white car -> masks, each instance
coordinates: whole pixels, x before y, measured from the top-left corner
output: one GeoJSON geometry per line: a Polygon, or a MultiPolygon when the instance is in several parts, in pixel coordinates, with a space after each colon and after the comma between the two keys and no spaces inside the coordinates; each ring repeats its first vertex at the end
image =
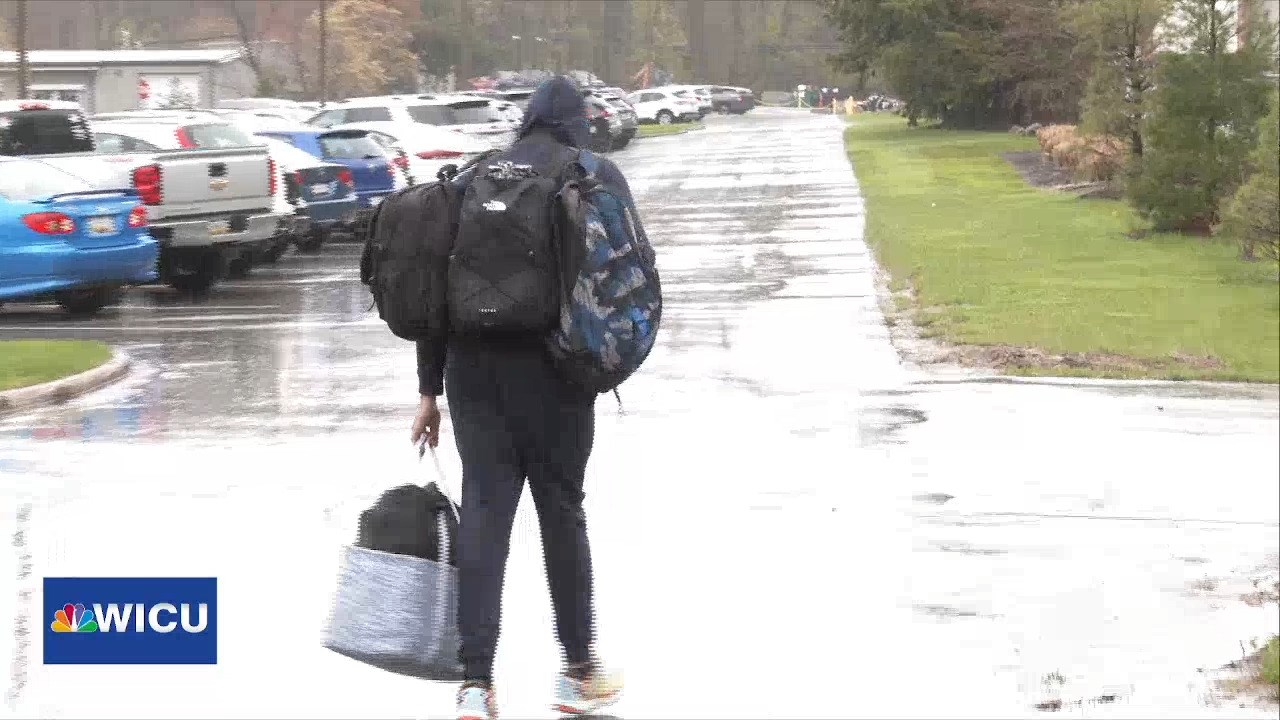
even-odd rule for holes
{"type": "Polygon", "coordinates": [[[407,154],[410,172],[416,183],[431,182],[445,165],[453,164],[460,167],[492,148],[490,144],[479,138],[441,127],[417,123],[375,122],[350,123],[338,126],[332,129],[359,129],[369,131],[369,135],[384,148],[402,150],[407,154]]]}
{"type": "Polygon", "coordinates": [[[495,148],[506,148],[514,141],[520,123],[501,102],[469,95],[428,94],[354,98],[338,101],[306,121],[309,125],[327,128],[354,123],[371,122],[420,123],[454,130],[483,139],[495,148]]]}
{"type": "Polygon", "coordinates": [[[705,115],[712,112],[714,108],[712,86],[676,85],[662,87],[661,89],[672,89],[678,97],[694,99],[697,103],[701,114],[705,115]]]}
{"type": "Polygon", "coordinates": [[[679,91],[666,88],[649,88],[632,93],[627,99],[634,109],[638,120],[642,122],[655,122],[661,124],[670,124],[679,120],[690,121],[698,119],[702,115],[698,102],[691,98],[678,95],[679,91]]]}

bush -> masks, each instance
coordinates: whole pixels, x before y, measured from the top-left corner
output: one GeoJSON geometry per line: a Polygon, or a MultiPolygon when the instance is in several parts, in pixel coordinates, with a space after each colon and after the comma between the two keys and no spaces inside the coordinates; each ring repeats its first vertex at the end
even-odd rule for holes
{"type": "Polygon", "coordinates": [[[1280,637],[1273,637],[1264,648],[1261,655],[1261,663],[1260,674],[1263,681],[1269,685],[1276,694],[1280,696],[1280,637]]]}
{"type": "Polygon", "coordinates": [[[1241,256],[1246,259],[1255,259],[1259,253],[1274,260],[1280,259],[1280,162],[1280,93],[1273,95],[1271,111],[1259,124],[1259,143],[1250,159],[1251,175],[1229,201],[1224,212],[1223,223],[1217,230],[1238,240],[1241,245],[1241,256]]]}
{"type": "Polygon", "coordinates": [[[1126,160],[1126,145],[1120,139],[1104,135],[1082,136],[1075,125],[1049,125],[1037,130],[1036,135],[1042,151],[1058,165],[1071,171],[1075,178],[1086,181],[1111,181],[1123,170],[1126,160]]]}

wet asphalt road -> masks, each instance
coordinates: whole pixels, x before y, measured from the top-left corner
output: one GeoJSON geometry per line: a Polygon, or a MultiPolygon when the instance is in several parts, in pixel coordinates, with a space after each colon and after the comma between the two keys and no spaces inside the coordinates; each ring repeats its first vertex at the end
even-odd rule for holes
{"type": "MultiPolygon", "coordinates": [[[[1203,672],[1240,656],[1240,643],[1278,630],[1275,606],[1255,608],[1239,600],[1253,578],[1275,575],[1280,519],[1280,415],[1275,388],[1005,380],[923,373],[894,352],[876,300],[873,263],[861,239],[863,208],[832,118],[763,109],[743,118],[712,118],[706,131],[638,142],[616,156],[638,196],[649,232],[658,241],[668,307],[659,346],[642,373],[623,387],[624,414],[605,396],[587,490],[597,574],[601,650],[629,681],[616,717],[1026,717],[1046,699],[1080,703],[1089,716],[1274,716],[1274,712],[1212,704],[1203,672]]],[[[131,354],[138,368],[128,380],[65,406],[0,421],[0,538],[0,676],[0,716],[151,718],[199,717],[450,718],[452,690],[367,669],[318,647],[341,545],[353,538],[356,514],[390,484],[431,477],[407,442],[416,397],[412,347],[385,331],[356,278],[357,248],[329,246],[320,257],[291,256],[243,281],[224,283],[201,305],[157,291],[135,291],[122,309],[91,321],[65,320],[50,309],[10,308],[0,314],[0,338],[60,335],[110,340],[131,354]],[[39,579],[55,575],[216,575],[220,581],[220,664],[215,667],[42,667],[39,579]]],[[[533,512],[526,497],[514,532],[497,669],[504,717],[545,717],[557,659],[533,512]]],[[[456,489],[457,458],[448,450],[441,457],[456,489]]]]}

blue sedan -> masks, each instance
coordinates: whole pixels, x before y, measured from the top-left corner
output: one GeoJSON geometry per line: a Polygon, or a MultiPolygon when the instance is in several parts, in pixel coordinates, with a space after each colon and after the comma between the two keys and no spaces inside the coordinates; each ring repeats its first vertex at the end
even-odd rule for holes
{"type": "Polygon", "coordinates": [[[148,232],[146,211],[134,189],[96,190],[81,178],[38,160],[0,157],[0,302],[54,300],[69,312],[89,314],[119,302],[125,286],[155,281],[158,245],[148,232]]]}
{"type": "Polygon", "coordinates": [[[284,141],[326,162],[341,165],[350,171],[360,208],[368,210],[374,207],[385,197],[395,190],[396,171],[391,160],[365,130],[328,130],[317,128],[279,130],[274,129],[258,131],[257,135],[284,141]]]}

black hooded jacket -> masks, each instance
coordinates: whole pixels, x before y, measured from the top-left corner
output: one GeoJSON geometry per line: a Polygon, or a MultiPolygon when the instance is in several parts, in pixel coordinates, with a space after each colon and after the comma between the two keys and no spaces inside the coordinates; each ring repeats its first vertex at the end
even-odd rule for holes
{"type": "MultiPolygon", "coordinates": [[[[544,141],[548,136],[561,145],[577,148],[587,148],[590,136],[585,103],[581,89],[569,77],[557,76],[542,83],[531,96],[519,132],[519,139],[506,153],[508,159],[518,164],[543,165],[550,157],[552,145],[544,141]]],[[[443,370],[447,347],[447,336],[417,342],[417,368],[420,394],[434,396],[443,394],[443,370]]],[[[622,173],[611,160],[597,155],[596,179],[617,193],[630,207],[638,233],[645,233],[628,184],[622,173]]],[[[463,185],[470,182],[471,172],[465,172],[453,181],[463,185]]]]}

